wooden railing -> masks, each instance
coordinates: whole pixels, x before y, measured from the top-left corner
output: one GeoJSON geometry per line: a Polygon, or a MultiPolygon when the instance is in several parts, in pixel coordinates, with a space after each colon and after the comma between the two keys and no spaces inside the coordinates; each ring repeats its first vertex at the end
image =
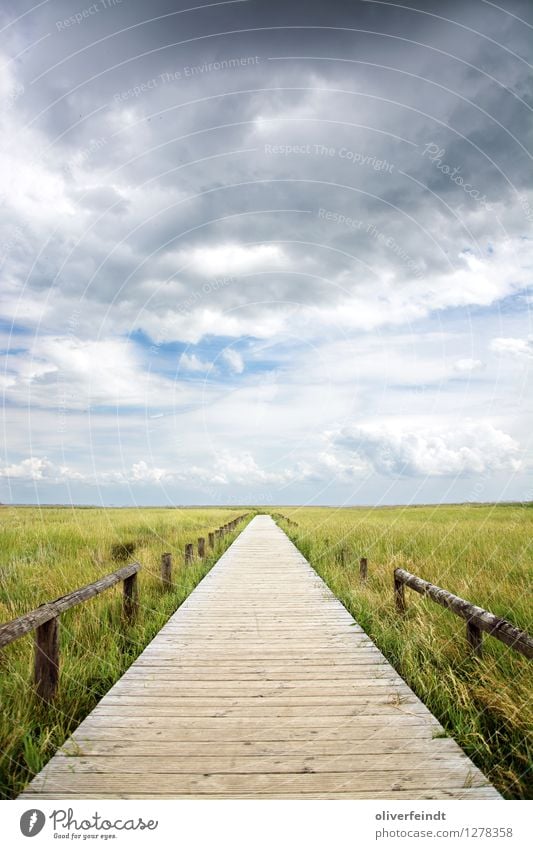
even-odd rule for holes
{"type": "Polygon", "coordinates": [[[56,694],[59,678],[59,617],[65,611],[98,595],[121,581],[123,582],[123,619],[130,624],[135,618],[138,607],[137,574],[141,567],[139,563],[132,563],[94,582],[57,599],[42,605],[36,609],[5,624],[0,626],[0,648],[4,647],[34,630],[35,632],[34,682],[37,694],[45,701],[50,702],[56,694]]]}
{"type": "MultiPolygon", "coordinates": [[[[211,550],[215,549],[218,541],[223,539],[227,533],[233,533],[236,529],[238,524],[247,518],[251,513],[245,513],[230,521],[214,531],[208,533],[208,545],[211,550]]],[[[162,572],[163,584],[170,587],[172,583],[171,576],[171,555],[167,553],[162,555],[162,572]]],[[[184,555],[184,561],[186,565],[193,563],[195,559],[195,548],[194,543],[189,542],[185,544],[184,555]]],[[[206,558],[206,540],[204,536],[197,539],[197,556],[200,560],[206,558]]]]}
{"type": "MultiPolygon", "coordinates": [[[[137,574],[142,566],[138,563],[132,563],[94,582],[57,599],[46,603],[28,613],[0,626],[0,649],[29,633],[35,630],[35,652],[33,678],[37,695],[46,702],[51,702],[56,694],[58,688],[60,663],[59,652],[59,618],[61,614],[78,604],[85,602],[120,582],[123,581],[123,605],[122,612],[124,623],[131,624],[134,620],[138,610],[138,597],[137,574]]],[[[218,540],[223,539],[226,534],[234,531],[239,523],[251,514],[247,513],[232,520],[214,532],[208,534],[209,547],[215,550],[218,540]]],[[[172,570],[172,553],[166,552],[161,555],[161,580],[164,591],[173,589],[172,570]]],[[[192,563],[195,559],[193,543],[187,543],[185,547],[185,564],[192,563]]],[[[198,557],[205,560],[206,554],[205,537],[198,537],[198,557]]]]}
{"type": "Polygon", "coordinates": [[[405,585],[446,608],[466,620],[466,637],[471,650],[474,654],[480,657],[482,653],[482,637],[484,632],[515,650],[528,658],[533,658],[533,638],[526,632],[517,628],[507,620],[502,618],[412,574],[404,569],[398,568],[394,570],[394,587],[396,610],[402,615],[406,613],[405,585]]]}
{"type": "Polygon", "coordinates": [[[284,521],[291,526],[298,527],[298,523],[290,518],[280,513],[275,512],[270,514],[272,518],[276,521],[280,520],[284,521]]]}

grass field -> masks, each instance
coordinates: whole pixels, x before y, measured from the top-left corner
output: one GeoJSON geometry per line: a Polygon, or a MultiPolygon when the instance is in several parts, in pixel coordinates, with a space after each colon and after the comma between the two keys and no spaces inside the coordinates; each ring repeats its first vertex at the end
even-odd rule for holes
{"type": "Polygon", "coordinates": [[[406,587],[407,615],[401,622],[394,608],[392,570],[399,566],[497,614],[533,634],[533,613],[531,604],[533,505],[514,504],[364,509],[286,508],[283,512],[298,523],[298,528],[281,523],[294,542],[404,678],[457,741],[507,798],[532,798],[533,679],[531,662],[492,638],[485,636],[483,660],[468,657],[464,621],[406,587]],[[368,582],[362,587],[359,580],[359,557],[368,557],[368,582]]]}
{"type": "MultiPolygon", "coordinates": [[[[326,582],[361,624],[408,683],[506,797],[531,798],[531,732],[533,725],[531,662],[491,638],[485,638],[483,661],[467,656],[463,620],[406,588],[408,614],[402,622],[395,612],[392,589],[392,569],[399,565],[533,632],[531,602],[533,505],[459,506],[366,509],[284,508],[283,512],[298,522],[298,527],[280,523],[326,582]],[[367,585],[359,584],[358,563],[363,554],[370,561],[367,585]]],[[[121,623],[120,586],[61,616],[61,690],[55,706],[46,708],[34,697],[30,683],[33,653],[31,634],[0,652],[0,796],[11,798],[45,762],[145,646],[213,564],[214,557],[185,567],[182,556],[184,545],[240,514],[229,509],[125,509],[1,508],[2,550],[0,573],[0,623],[13,618],[136,559],[144,565],[140,577],[140,613],[137,624],[125,630],[121,623]],[[176,587],[164,594],[159,581],[161,552],[174,552],[176,587]],[[129,542],[135,549],[130,558],[122,547],[129,542]]]]}
{"type": "Polygon", "coordinates": [[[184,566],[183,546],[243,513],[235,509],[109,509],[4,507],[0,509],[1,540],[0,581],[0,623],[12,619],[138,559],[142,566],[139,578],[139,616],[136,624],[126,629],[121,622],[121,584],[60,616],[61,665],[59,694],[53,707],[45,707],[32,692],[33,634],[29,634],[0,651],[0,798],[10,798],[22,789],[137,656],[206,573],[221,552],[235,536],[228,535],[215,554],[203,561],[184,566]],[[160,576],[160,556],[165,551],[173,552],[175,586],[171,592],[162,591],[160,576]]]}

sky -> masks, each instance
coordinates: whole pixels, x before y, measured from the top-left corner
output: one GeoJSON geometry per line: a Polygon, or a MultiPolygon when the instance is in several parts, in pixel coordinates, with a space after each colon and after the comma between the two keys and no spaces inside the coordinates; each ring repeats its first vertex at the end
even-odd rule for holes
{"type": "Polygon", "coordinates": [[[6,503],[155,504],[398,504],[533,499],[531,428],[533,354],[531,249],[533,210],[531,46],[533,7],[522,0],[405,3],[235,0],[217,3],[123,0],[42,0],[0,0],[0,250],[3,429],[0,451],[0,500],[6,503]]]}

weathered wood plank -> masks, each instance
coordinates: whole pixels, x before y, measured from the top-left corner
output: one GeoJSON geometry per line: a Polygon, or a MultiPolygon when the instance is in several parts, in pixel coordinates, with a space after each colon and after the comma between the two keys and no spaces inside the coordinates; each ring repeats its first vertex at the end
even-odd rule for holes
{"type": "MultiPolygon", "coordinates": [[[[330,738],[315,740],[265,741],[221,741],[217,743],[216,754],[227,758],[256,758],[264,756],[301,757],[311,756],[316,757],[338,755],[366,755],[406,753],[411,755],[457,752],[458,744],[450,738],[413,737],[405,734],[400,737],[381,738],[373,737],[351,741],[330,738]]],[[[69,756],[89,757],[110,756],[185,758],[213,757],[213,746],[211,742],[203,741],[145,740],[134,735],[118,740],[84,737],[79,732],[63,744],[59,752],[69,756]]]]}
{"type": "Polygon", "coordinates": [[[40,788],[47,792],[55,791],[61,794],[60,798],[71,792],[85,791],[89,793],[98,791],[104,795],[114,795],[124,792],[149,792],[156,787],[159,794],[176,792],[178,785],[183,792],[201,795],[205,793],[222,792],[239,794],[243,792],[250,793],[251,781],[257,792],[324,792],[367,791],[370,795],[375,791],[410,789],[414,790],[441,787],[463,789],[467,787],[487,787],[487,779],[478,771],[462,765],[452,768],[446,767],[442,769],[438,763],[433,769],[423,765],[420,769],[369,772],[291,773],[265,774],[233,774],[213,773],[209,774],[191,773],[172,774],[140,771],[134,774],[124,773],[105,774],[101,773],[63,773],[51,771],[47,774],[40,773],[32,782],[33,792],[40,788]]]}
{"type": "MultiPolygon", "coordinates": [[[[494,789],[490,787],[456,788],[450,789],[440,786],[434,789],[399,790],[373,791],[371,798],[375,800],[414,800],[434,800],[451,799],[455,800],[480,799],[494,800],[494,789]]],[[[200,799],[204,800],[225,799],[238,799],[293,800],[296,793],[264,793],[256,791],[249,793],[203,793],[200,798],[197,793],[166,792],[159,794],[154,791],[150,793],[129,793],[125,792],[113,794],[112,798],[122,799],[161,800],[167,799],[182,800],[200,799]]],[[[360,792],[349,789],[345,791],[338,790],[334,793],[307,792],[299,791],[298,798],[312,800],[346,800],[369,799],[369,794],[364,791],[360,792]]],[[[58,793],[37,792],[33,793],[28,790],[19,798],[50,800],[57,800],[58,793]]],[[[69,793],[64,795],[68,800],[101,799],[102,793],[69,793]]]]}

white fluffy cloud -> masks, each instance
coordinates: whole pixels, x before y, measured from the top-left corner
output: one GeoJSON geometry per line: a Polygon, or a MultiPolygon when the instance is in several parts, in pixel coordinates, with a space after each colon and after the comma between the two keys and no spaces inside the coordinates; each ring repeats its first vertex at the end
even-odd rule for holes
{"type": "Polygon", "coordinates": [[[454,370],[458,373],[462,374],[466,374],[478,371],[483,368],[483,362],[478,359],[466,358],[462,358],[454,361],[454,370]]]}
{"type": "Polygon", "coordinates": [[[245,367],[244,360],[241,354],[234,349],[228,348],[223,352],[222,357],[228,365],[231,371],[235,374],[239,374],[243,373],[245,367]]]}
{"type": "Polygon", "coordinates": [[[29,457],[17,463],[7,464],[0,464],[0,478],[27,481],[46,481],[54,483],[65,481],[81,481],[85,478],[82,474],[63,465],[57,465],[51,462],[45,457],[29,457]]]}
{"type": "Polygon", "coordinates": [[[183,353],[179,360],[179,368],[188,372],[200,372],[207,373],[212,367],[212,363],[203,360],[195,354],[191,354],[183,353]]]}
{"type": "Polygon", "coordinates": [[[517,358],[524,358],[529,359],[533,358],[533,336],[529,336],[527,339],[512,337],[498,337],[492,340],[490,347],[496,353],[502,355],[506,355],[517,358]]]}
{"type": "Polygon", "coordinates": [[[284,484],[296,478],[300,473],[297,468],[280,472],[267,470],[260,467],[250,452],[234,453],[225,450],[215,460],[212,466],[192,466],[188,468],[164,468],[152,465],[143,460],[136,461],[128,469],[107,469],[100,472],[75,470],[67,466],[54,463],[45,457],[30,457],[14,463],[0,463],[0,477],[8,480],[33,481],[46,481],[50,483],[60,483],[74,481],[97,486],[117,483],[126,484],[168,484],[174,481],[187,482],[194,480],[196,484],[214,484],[223,486],[265,484],[284,484]]]}
{"type": "Polygon", "coordinates": [[[389,476],[464,476],[505,469],[517,471],[520,467],[520,452],[518,444],[512,437],[488,423],[468,423],[453,429],[409,431],[376,426],[347,427],[332,436],[332,445],[349,458],[353,466],[353,457],[367,462],[368,466],[378,473],[389,476]]]}
{"type": "MultiPolygon", "coordinates": [[[[9,358],[5,378],[7,398],[17,403],[24,402],[29,398],[34,405],[72,410],[105,405],[122,407],[178,404],[188,398],[187,387],[157,373],[148,373],[134,344],[128,339],[80,339],[72,336],[42,336],[34,341],[31,348],[9,358]]],[[[200,361],[192,356],[184,365],[200,368],[200,361]]]]}
{"type": "Polygon", "coordinates": [[[179,254],[177,259],[185,267],[197,274],[213,278],[218,278],[222,276],[240,275],[268,268],[279,268],[284,262],[284,253],[278,245],[246,245],[236,242],[224,244],[197,247],[179,254]]]}

